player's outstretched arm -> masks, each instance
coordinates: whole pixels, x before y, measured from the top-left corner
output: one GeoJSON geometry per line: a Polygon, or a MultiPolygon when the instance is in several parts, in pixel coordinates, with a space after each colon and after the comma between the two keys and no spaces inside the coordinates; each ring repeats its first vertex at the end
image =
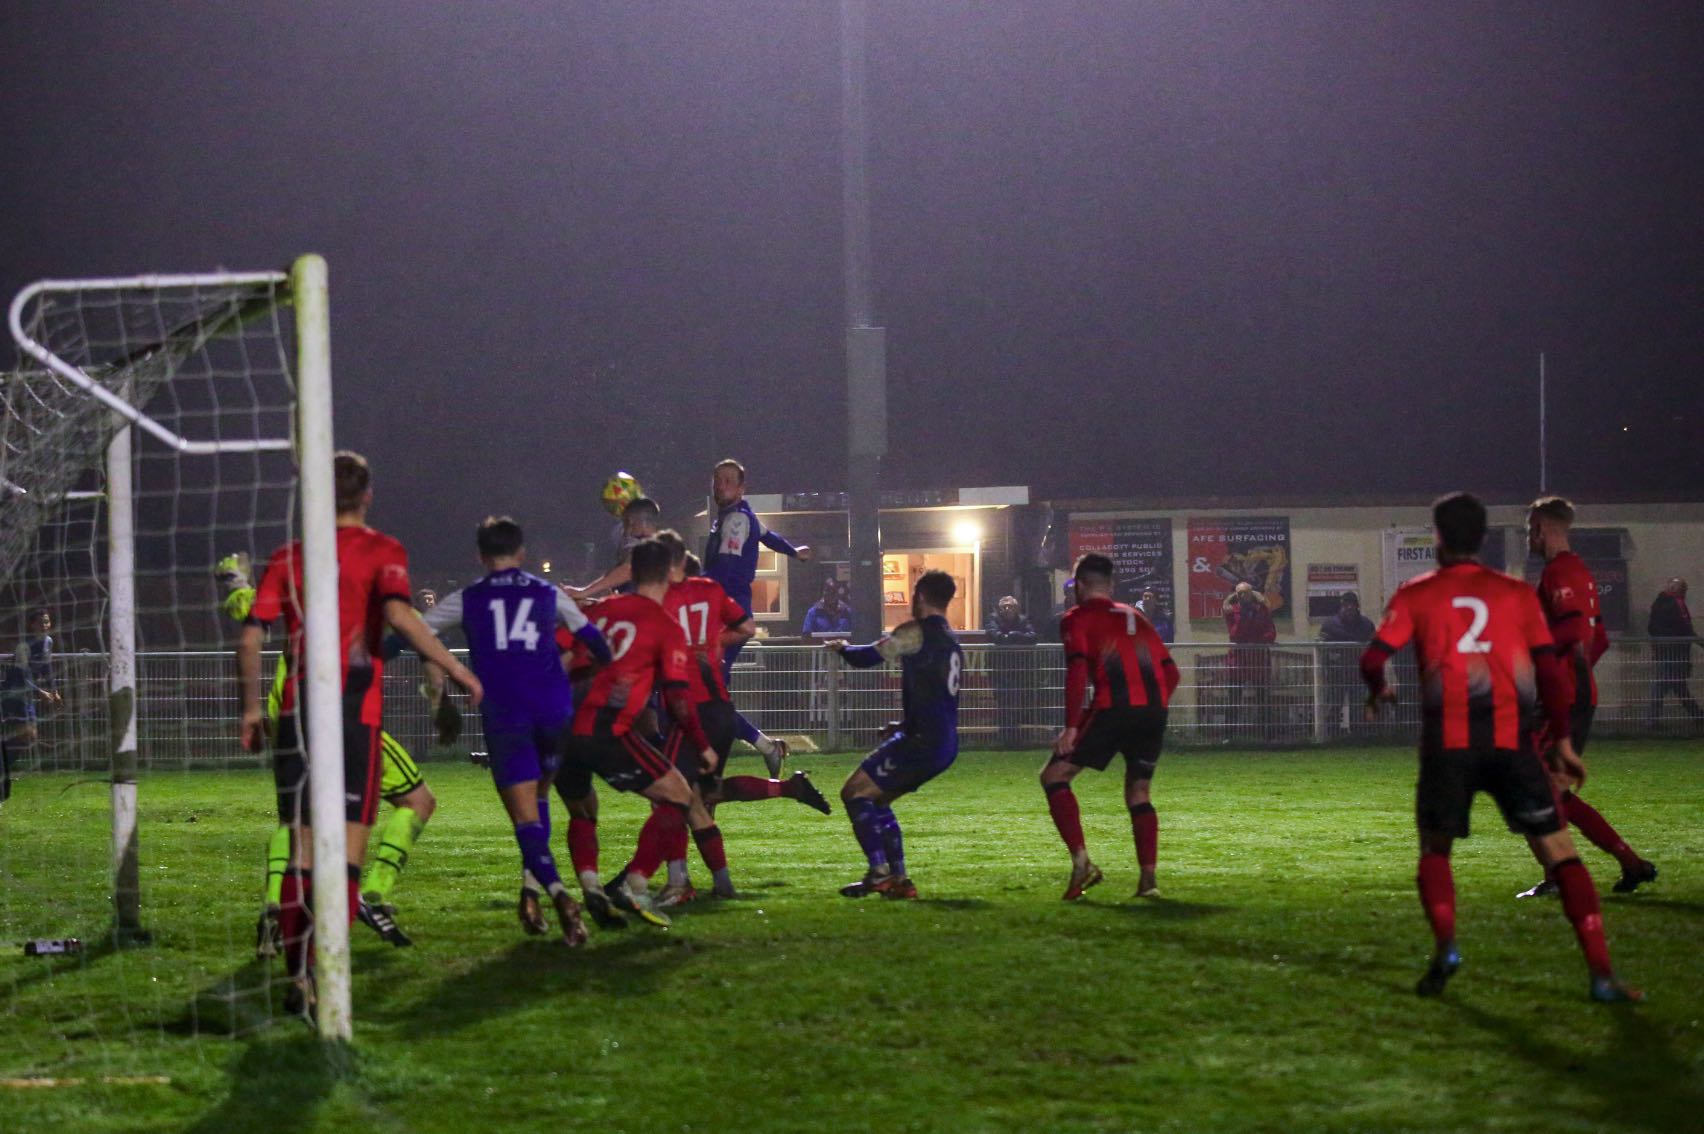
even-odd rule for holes
{"type": "Polygon", "coordinates": [[[385,620],[425,661],[439,666],[469,693],[471,704],[476,708],[483,698],[483,689],[477,677],[452,655],[411,606],[400,600],[385,602],[385,620]]]}
{"type": "Polygon", "coordinates": [[[825,643],[825,647],[839,654],[846,663],[858,668],[871,668],[887,661],[895,661],[920,651],[923,645],[923,629],[916,621],[908,621],[870,645],[856,646],[839,639],[825,643]]]}
{"type": "Polygon", "coordinates": [[[564,587],[563,590],[573,599],[589,599],[599,597],[615,590],[631,581],[631,562],[623,561],[592,582],[580,588],[564,587]]]}
{"type": "Polygon", "coordinates": [[[813,559],[814,553],[808,545],[795,546],[772,530],[764,529],[759,536],[759,542],[774,551],[807,562],[813,559]]]}

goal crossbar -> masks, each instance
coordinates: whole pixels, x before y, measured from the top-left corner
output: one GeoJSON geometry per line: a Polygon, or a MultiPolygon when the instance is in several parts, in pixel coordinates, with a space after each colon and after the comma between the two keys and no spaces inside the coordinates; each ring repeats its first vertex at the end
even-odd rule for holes
{"type": "MultiPolygon", "coordinates": [[[[22,289],[12,301],[8,316],[9,328],[17,346],[39,362],[173,449],[192,455],[289,450],[294,445],[291,438],[196,440],[177,434],[107,387],[87,371],[52,351],[26,329],[23,316],[29,304],[53,293],[135,290],[151,291],[206,288],[268,287],[276,291],[289,283],[290,275],[280,272],[254,273],[157,275],[76,280],[43,279],[22,289]]],[[[270,293],[205,326],[189,341],[191,350],[239,325],[256,305],[268,308],[277,300],[270,293]]],[[[111,364],[114,368],[138,364],[176,338],[176,331],[159,342],[131,352],[111,364]]]]}

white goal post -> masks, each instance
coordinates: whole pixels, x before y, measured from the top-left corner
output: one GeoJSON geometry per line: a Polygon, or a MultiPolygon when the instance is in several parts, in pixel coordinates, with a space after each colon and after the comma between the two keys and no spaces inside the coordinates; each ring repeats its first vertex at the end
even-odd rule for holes
{"type": "MultiPolygon", "coordinates": [[[[20,291],[9,307],[9,328],[27,366],[43,369],[17,376],[18,392],[8,391],[0,496],[17,508],[3,517],[8,532],[0,536],[0,567],[9,571],[35,533],[26,530],[30,504],[38,517],[51,502],[71,499],[77,460],[94,465],[100,452],[79,453],[77,448],[104,444],[107,517],[107,644],[110,678],[114,900],[118,935],[143,939],[137,839],[137,627],[133,430],[185,457],[296,452],[300,499],[293,527],[303,543],[306,657],[303,689],[311,779],[310,810],[315,861],[338,875],[346,858],[327,266],[322,257],[305,254],[288,271],[41,280],[20,291]],[[232,435],[228,414],[179,412],[168,420],[148,411],[184,359],[253,318],[272,317],[280,306],[293,307],[295,336],[294,411],[287,423],[255,413],[251,433],[274,432],[268,436],[232,435]],[[121,348],[79,329],[85,310],[115,316],[121,348]],[[166,325],[160,313],[182,309],[195,313],[183,327],[166,325]],[[211,436],[191,435],[196,421],[210,422],[211,436]],[[96,358],[98,345],[113,356],[96,358]]],[[[352,1029],[348,912],[343,885],[315,886],[313,916],[318,988],[318,1027],[323,1038],[348,1040],[352,1029]]]]}

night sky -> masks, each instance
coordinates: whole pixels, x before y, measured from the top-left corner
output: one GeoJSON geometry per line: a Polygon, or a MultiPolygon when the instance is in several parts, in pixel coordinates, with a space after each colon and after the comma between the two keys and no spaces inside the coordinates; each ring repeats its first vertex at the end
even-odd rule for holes
{"type": "MultiPolygon", "coordinates": [[[[1695,4],[1165,4],[907,0],[874,4],[868,21],[876,313],[889,332],[891,488],[1027,483],[1041,496],[1409,494],[1465,485],[1513,498],[1537,489],[1536,357],[1549,356],[1553,487],[1581,495],[1704,493],[1704,12],[1695,4]]],[[[512,511],[545,547],[608,534],[595,491],[609,471],[630,468],[679,520],[700,506],[715,458],[742,457],[756,492],[845,486],[838,14],[836,3],[303,3],[2,3],[0,293],[36,277],[277,266],[310,249],[331,261],[338,440],[375,460],[378,525],[404,538],[422,570],[463,565],[475,522],[490,510],[512,511]]]]}

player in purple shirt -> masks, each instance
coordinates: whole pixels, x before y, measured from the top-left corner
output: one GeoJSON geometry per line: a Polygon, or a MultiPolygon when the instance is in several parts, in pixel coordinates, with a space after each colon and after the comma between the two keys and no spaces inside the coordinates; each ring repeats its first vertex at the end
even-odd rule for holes
{"type": "MultiPolygon", "coordinates": [[[[512,822],[524,869],[554,901],[566,944],[575,946],[587,939],[578,906],[562,882],[550,850],[548,795],[573,712],[571,687],[562,666],[555,636],[559,624],[581,639],[601,662],[611,658],[607,641],[571,600],[546,580],[522,570],[524,547],[522,528],[508,517],[488,517],[479,527],[476,539],[487,576],[440,601],[422,616],[436,634],[459,626],[467,639],[470,666],[489,690],[480,707],[494,783],[512,822]]],[[[536,890],[523,887],[518,912],[523,926],[530,935],[546,932],[536,890]]]]}
{"type": "MultiPolygon", "coordinates": [[[[753,587],[760,545],[807,563],[813,558],[810,546],[794,546],[777,533],[764,529],[744,497],[745,469],[737,460],[725,459],[713,469],[712,492],[718,511],[712,520],[703,563],[704,574],[720,584],[725,592],[752,615],[753,587]]],[[[778,776],[786,751],[785,743],[766,736],[741,714],[737,718],[737,736],[756,747],[766,760],[772,777],[778,776]]],[[[726,646],[723,656],[723,676],[731,682],[732,667],[744,642],[726,646]]]]}

